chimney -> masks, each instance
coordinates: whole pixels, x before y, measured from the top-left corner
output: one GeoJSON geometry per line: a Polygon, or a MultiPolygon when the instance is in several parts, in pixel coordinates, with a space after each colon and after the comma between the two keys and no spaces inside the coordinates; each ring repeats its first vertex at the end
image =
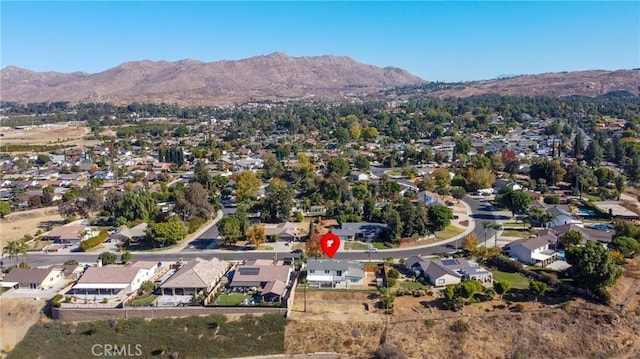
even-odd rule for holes
{"type": "Polygon", "coordinates": [[[103,260],[99,259],[97,261],[97,266],[98,268],[102,267],[102,261],[103,260]]]}

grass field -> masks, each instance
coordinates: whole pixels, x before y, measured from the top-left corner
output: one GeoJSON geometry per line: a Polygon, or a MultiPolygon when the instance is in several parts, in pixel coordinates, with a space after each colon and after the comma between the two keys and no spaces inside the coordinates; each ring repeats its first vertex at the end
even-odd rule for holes
{"type": "Polygon", "coordinates": [[[507,281],[510,283],[510,287],[516,289],[529,289],[529,280],[521,274],[517,273],[512,273],[500,271],[494,270],[496,271],[492,271],[494,280],[498,280],[507,281]]]}
{"type": "Polygon", "coordinates": [[[114,344],[130,346],[132,356],[138,347],[141,352],[139,357],[169,357],[170,353],[178,352],[178,358],[217,358],[240,357],[284,353],[284,331],[287,319],[280,315],[266,315],[259,317],[246,315],[237,320],[231,321],[220,315],[200,317],[154,319],[150,321],[138,318],[68,324],[53,322],[34,325],[24,338],[6,358],[86,358],[97,357],[92,352],[95,344],[114,344]]]}
{"type": "Polygon", "coordinates": [[[528,230],[521,230],[507,229],[509,230],[505,230],[502,232],[502,236],[517,237],[524,236],[528,236],[532,234],[533,233],[528,230]]]}
{"type": "Polygon", "coordinates": [[[158,295],[153,294],[149,294],[151,295],[136,298],[136,299],[132,301],[131,306],[147,306],[149,305],[157,299],[158,295]]]}
{"type": "Polygon", "coordinates": [[[425,289],[428,288],[428,287],[421,283],[417,282],[414,282],[402,281],[398,283],[400,287],[411,290],[425,289]]]}
{"type": "Polygon", "coordinates": [[[214,303],[214,305],[225,306],[235,306],[240,304],[245,299],[249,299],[254,295],[250,294],[236,293],[232,293],[230,294],[222,294],[218,297],[214,303]]]}
{"type": "Polygon", "coordinates": [[[358,242],[345,242],[345,249],[350,250],[364,250],[368,249],[368,245],[364,243],[358,242]]]}
{"type": "Polygon", "coordinates": [[[444,230],[436,232],[436,236],[441,239],[449,239],[454,237],[455,236],[464,232],[464,229],[452,225],[448,225],[444,230]]]}

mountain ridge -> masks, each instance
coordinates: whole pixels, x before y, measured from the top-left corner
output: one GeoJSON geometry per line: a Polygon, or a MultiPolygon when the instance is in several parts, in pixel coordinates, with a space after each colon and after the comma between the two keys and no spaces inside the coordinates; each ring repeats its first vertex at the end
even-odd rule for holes
{"type": "MultiPolygon", "coordinates": [[[[136,102],[172,103],[182,105],[214,105],[231,104],[259,100],[276,100],[300,98],[339,99],[368,96],[376,98],[380,91],[399,87],[428,85],[428,82],[400,68],[391,66],[379,67],[361,63],[350,57],[328,55],[295,57],[279,52],[244,59],[209,62],[186,58],[177,61],[149,60],[129,61],[97,73],[89,73],[80,71],[65,73],[52,71],[38,72],[15,66],[8,66],[0,70],[0,88],[2,101],[23,103],[64,101],[73,103],[94,102],[110,102],[116,104],[136,102]]],[[[576,95],[597,96],[610,91],[625,90],[636,94],[640,93],[640,70],[589,70],[585,71],[526,74],[500,79],[466,82],[459,86],[431,91],[427,95],[438,97],[465,97],[490,93],[519,96],[534,96],[538,95],[561,96],[576,95]]]]}

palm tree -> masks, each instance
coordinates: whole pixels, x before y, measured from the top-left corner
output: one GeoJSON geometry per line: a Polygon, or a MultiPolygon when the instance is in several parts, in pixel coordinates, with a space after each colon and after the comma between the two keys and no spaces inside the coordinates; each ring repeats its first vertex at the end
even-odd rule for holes
{"type": "Polygon", "coordinates": [[[9,255],[10,265],[12,265],[12,261],[14,256],[17,256],[19,243],[16,241],[10,241],[4,246],[2,251],[3,255],[6,253],[9,255]]]}
{"type": "Polygon", "coordinates": [[[495,231],[494,234],[495,237],[494,246],[497,247],[497,245],[498,231],[502,229],[503,228],[502,225],[499,224],[495,224],[491,226],[494,230],[495,231]]]}
{"type": "Polygon", "coordinates": [[[300,284],[303,286],[304,290],[304,312],[307,312],[307,289],[309,285],[309,281],[306,277],[305,279],[301,280],[300,284]]]}
{"type": "Polygon", "coordinates": [[[25,262],[27,253],[30,248],[27,242],[23,240],[21,240],[17,245],[16,259],[17,259],[17,255],[20,254],[22,255],[22,260],[23,264],[25,262]]]}
{"type": "Polygon", "coordinates": [[[483,245],[486,245],[487,237],[487,233],[489,228],[493,228],[493,224],[489,221],[483,221],[482,223],[484,230],[485,237],[484,240],[485,244],[483,245]]]}

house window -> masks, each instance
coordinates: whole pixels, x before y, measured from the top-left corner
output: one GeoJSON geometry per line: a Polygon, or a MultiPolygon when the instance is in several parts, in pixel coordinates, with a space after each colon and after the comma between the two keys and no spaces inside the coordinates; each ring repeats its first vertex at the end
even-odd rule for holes
{"type": "Polygon", "coordinates": [[[330,274],[330,270],[325,270],[324,273],[326,274],[330,274]]]}
{"type": "Polygon", "coordinates": [[[315,270],[309,270],[310,275],[311,274],[314,274],[315,272],[315,270]]]}
{"type": "Polygon", "coordinates": [[[443,279],[438,279],[437,282],[438,285],[442,285],[445,284],[445,280],[443,279]]]}
{"type": "Polygon", "coordinates": [[[337,275],[336,273],[337,276],[342,276],[342,271],[337,271],[337,275]]]}

